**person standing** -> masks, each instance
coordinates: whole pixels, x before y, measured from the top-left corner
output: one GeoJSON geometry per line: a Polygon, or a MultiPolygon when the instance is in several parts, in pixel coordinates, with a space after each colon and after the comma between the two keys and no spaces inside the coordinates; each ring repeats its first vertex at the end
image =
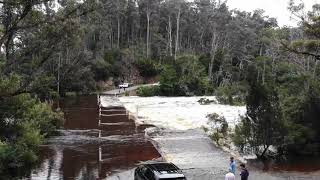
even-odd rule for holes
{"type": "Polygon", "coordinates": [[[231,168],[230,167],[229,171],[225,176],[225,180],[235,180],[235,175],[231,172],[231,168]]]}
{"type": "Polygon", "coordinates": [[[241,171],[240,176],[241,176],[241,180],[248,180],[249,174],[248,170],[246,169],[245,164],[241,163],[243,164],[240,164],[241,171]]]}
{"type": "Polygon", "coordinates": [[[235,176],[236,170],[236,164],[234,158],[235,157],[230,157],[230,167],[229,167],[231,174],[232,172],[235,176]]]}

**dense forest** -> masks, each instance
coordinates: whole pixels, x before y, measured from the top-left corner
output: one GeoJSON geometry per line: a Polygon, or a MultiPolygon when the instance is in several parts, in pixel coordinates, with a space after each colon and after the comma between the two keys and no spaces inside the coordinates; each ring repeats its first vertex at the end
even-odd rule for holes
{"type": "Polygon", "coordinates": [[[249,148],[263,158],[270,147],[275,147],[279,155],[287,157],[291,155],[320,155],[320,124],[318,117],[320,110],[320,69],[318,65],[320,38],[320,5],[314,5],[312,11],[306,13],[303,4],[297,4],[293,1],[288,2],[288,8],[294,18],[300,22],[298,27],[278,27],[276,19],[267,17],[262,10],[247,12],[229,9],[225,2],[213,0],[92,0],[4,0],[0,3],[1,9],[0,44],[1,48],[0,59],[0,174],[19,175],[24,173],[24,167],[34,164],[37,160],[38,146],[45,142],[45,138],[54,135],[63,122],[63,114],[57,109],[52,108],[52,100],[66,95],[70,92],[85,94],[102,90],[104,82],[111,82],[115,86],[124,80],[142,84],[150,79],[160,80],[160,86],[140,88],[137,93],[141,96],[151,96],[155,95],[172,96],[216,95],[220,103],[234,105],[247,104],[247,115],[237,127],[233,138],[236,145],[243,151],[249,148]]]}

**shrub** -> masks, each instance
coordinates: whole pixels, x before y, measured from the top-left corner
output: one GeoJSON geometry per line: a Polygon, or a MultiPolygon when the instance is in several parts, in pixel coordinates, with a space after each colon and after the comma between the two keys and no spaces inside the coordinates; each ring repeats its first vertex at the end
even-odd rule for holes
{"type": "Polygon", "coordinates": [[[137,89],[137,95],[142,97],[146,97],[157,96],[160,94],[160,90],[159,86],[143,86],[145,87],[141,87],[137,89]]]}
{"type": "Polygon", "coordinates": [[[209,105],[213,103],[217,103],[216,102],[215,100],[211,100],[206,98],[201,98],[196,102],[199,102],[200,105],[209,105]]]}
{"type": "Polygon", "coordinates": [[[16,143],[16,145],[23,147],[26,149],[37,150],[37,147],[43,143],[44,139],[44,134],[41,134],[41,132],[38,126],[35,122],[27,121],[25,122],[24,122],[19,125],[21,129],[21,135],[16,143]]]}
{"type": "Polygon", "coordinates": [[[30,166],[34,165],[38,159],[38,151],[39,147],[44,141],[46,137],[54,135],[62,123],[63,116],[62,113],[52,111],[50,105],[46,103],[42,103],[37,99],[33,98],[28,93],[4,99],[3,98],[0,104],[0,177],[4,179],[14,179],[15,177],[24,176],[30,168],[30,166]]]}
{"type": "Polygon", "coordinates": [[[247,92],[247,87],[244,85],[239,83],[235,83],[237,84],[228,85],[220,87],[217,88],[215,93],[216,95],[216,97],[219,103],[223,104],[236,105],[244,105],[245,103],[245,99],[247,92]]]}
{"type": "Polygon", "coordinates": [[[214,132],[209,135],[209,136],[211,139],[212,140],[218,145],[220,145],[220,139],[224,137],[223,136],[221,133],[217,132],[214,132]]]}
{"type": "Polygon", "coordinates": [[[153,61],[149,60],[139,60],[139,61],[135,63],[135,65],[138,69],[141,76],[146,78],[147,77],[153,77],[159,74],[159,71],[157,67],[153,61]]]}
{"type": "Polygon", "coordinates": [[[160,78],[160,95],[167,96],[178,96],[185,95],[185,93],[181,86],[183,85],[179,83],[179,78],[175,69],[173,66],[166,66],[162,72],[160,78]]]}
{"type": "Polygon", "coordinates": [[[26,111],[24,114],[25,120],[31,122],[35,123],[35,125],[39,127],[39,129],[43,135],[47,137],[56,134],[56,132],[57,128],[61,126],[63,122],[62,119],[62,114],[53,112],[48,104],[42,103],[38,103],[40,104],[36,104],[28,109],[26,111]]]}
{"type": "Polygon", "coordinates": [[[15,140],[7,143],[0,142],[0,176],[5,179],[14,179],[14,177],[22,176],[28,173],[28,169],[36,163],[38,159],[37,153],[39,145],[43,143],[44,139],[44,135],[41,135],[40,131],[35,124],[29,122],[25,122],[19,125],[20,129],[21,129],[20,134],[15,140]]]}
{"type": "Polygon", "coordinates": [[[206,67],[202,65],[198,57],[193,55],[185,55],[181,56],[177,59],[174,67],[176,72],[179,79],[179,84],[180,90],[183,90],[183,95],[202,95],[208,93],[210,88],[211,84],[208,80],[207,74],[206,67]]]}
{"type": "Polygon", "coordinates": [[[212,114],[208,114],[207,117],[209,120],[210,131],[209,132],[211,133],[210,136],[212,140],[214,140],[219,146],[220,142],[219,144],[220,139],[228,136],[228,127],[229,127],[227,122],[225,118],[218,115],[219,114],[214,113],[212,114]]]}
{"type": "Polygon", "coordinates": [[[106,60],[98,60],[97,62],[93,63],[92,67],[91,68],[94,74],[94,79],[97,81],[101,80],[105,80],[109,78],[111,75],[110,69],[112,68],[112,65],[105,61],[106,60]]]}
{"type": "Polygon", "coordinates": [[[236,146],[240,149],[241,152],[244,152],[246,145],[250,142],[248,142],[251,136],[250,122],[244,117],[242,117],[242,121],[237,125],[236,125],[234,133],[232,136],[232,140],[236,146]]]}

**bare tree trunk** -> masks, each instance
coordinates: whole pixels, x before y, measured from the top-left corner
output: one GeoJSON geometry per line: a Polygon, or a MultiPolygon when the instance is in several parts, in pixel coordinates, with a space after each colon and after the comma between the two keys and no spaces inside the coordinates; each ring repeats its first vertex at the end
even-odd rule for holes
{"type": "Polygon", "coordinates": [[[119,50],[120,46],[120,18],[118,13],[117,18],[117,47],[119,50]]]}
{"type": "Polygon", "coordinates": [[[200,43],[201,51],[203,51],[204,47],[203,37],[204,35],[204,31],[202,31],[200,38],[200,43]]]}
{"type": "Polygon", "coordinates": [[[111,50],[113,47],[113,31],[111,27],[111,31],[109,37],[111,50]]]}
{"type": "Polygon", "coordinates": [[[263,158],[268,149],[269,149],[270,145],[267,145],[264,149],[264,150],[260,156],[260,158],[263,158]]]}
{"type": "Polygon", "coordinates": [[[61,54],[59,54],[58,63],[58,67],[57,82],[57,92],[59,96],[60,94],[60,73],[61,59],[61,54]]]}
{"type": "Polygon", "coordinates": [[[186,44],[188,51],[188,52],[192,52],[191,47],[191,37],[189,32],[188,35],[187,46],[186,44]]]}
{"type": "Polygon", "coordinates": [[[179,33],[180,29],[179,31],[180,25],[180,19],[181,11],[181,7],[179,7],[178,12],[177,19],[177,23],[176,27],[177,25],[176,36],[175,51],[175,60],[177,59],[177,55],[179,51],[179,33]]]}
{"type": "Polygon", "coordinates": [[[209,64],[209,69],[208,76],[209,74],[209,79],[212,80],[213,72],[212,73],[213,69],[214,60],[218,46],[218,38],[216,32],[213,32],[212,42],[211,49],[211,62],[209,64]]]}
{"type": "Polygon", "coordinates": [[[266,66],[266,60],[264,60],[263,68],[262,81],[263,86],[265,84],[265,80],[266,66]]]}
{"type": "Polygon", "coordinates": [[[148,8],[147,13],[147,58],[149,58],[149,45],[150,31],[150,16],[151,14],[148,8]]]}
{"type": "Polygon", "coordinates": [[[132,25],[131,30],[131,34],[130,45],[133,45],[133,43],[135,39],[135,30],[134,23],[132,23],[131,27],[132,25]]]}
{"type": "Polygon", "coordinates": [[[69,56],[69,47],[66,47],[66,64],[69,64],[70,59],[69,56]]]}
{"type": "Polygon", "coordinates": [[[263,52],[263,46],[261,45],[260,47],[259,56],[262,56],[263,52]]]}
{"type": "Polygon", "coordinates": [[[11,40],[13,36],[13,33],[10,33],[9,37],[5,43],[5,56],[7,61],[10,62],[13,60],[11,59],[10,58],[10,51],[11,47],[10,46],[12,42],[12,40],[11,40]]]}
{"type": "Polygon", "coordinates": [[[120,0],[117,0],[116,9],[117,7],[117,47],[119,50],[120,46],[120,41],[121,31],[120,12],[120,0]]]}
{"type": "Polygon", "coordinates": [[[310,72],[310,62],[312,59],[312,57],[308,57],[307,62],[307,71],[310,72]]]}
{"type": "Polygon", "coordinates": [[[51,15],[51,11],[50,7],[49,2],[44,2],[45,10],[47,18],[50,19],[51,15]]]}
{"type": "Polygon", "coordinates": [[[272,76],[274,81],[276,77],[275,76],[275,55],[276,54],[272,53],[272,76]]]}
{"type": "Polygon", "coordinates": [[[172,56],[173,55],[172,50],[172,27],[171,18],[169,15],[168,26],[169,24],[168,30],[169,44],[169,55],[172,56]]]}
{"type": "Polygon", "coordinates": [[[316,77],[316,73],[318,62],[316,59],[315,64],[315,65],[313,73],[313,79],[316,77]]]}

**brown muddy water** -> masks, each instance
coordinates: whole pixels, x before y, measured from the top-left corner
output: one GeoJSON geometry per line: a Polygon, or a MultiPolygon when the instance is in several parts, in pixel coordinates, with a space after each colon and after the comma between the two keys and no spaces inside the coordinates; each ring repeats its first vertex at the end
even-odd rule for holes
{"type": "Polygon", "coordinates": [[[101,123],[99,126],[99,110],[96,96],[84,96],[86,97],[69,98],[60,102],[60,106],[65,114],[65,120],[64,129],[61,136],[50,139],[49,144],[41,148],[41,162],[39,166],[32,171],[31,176],[25,179],[37,180],[48,179],[52,180],[55,179],[63,180],[82,179],[91,180],[104,179],[122,171],[133,169],[137,164],[141,162],[160,158],[160,155],[154,147],[145,137],[144,130],[146,128],[136,126],[133,119],[130,119],[124,108],[118,107],[102,109],[102,114],[106,115],[115,114],[114,116],[101,116],[101,123]]]}

